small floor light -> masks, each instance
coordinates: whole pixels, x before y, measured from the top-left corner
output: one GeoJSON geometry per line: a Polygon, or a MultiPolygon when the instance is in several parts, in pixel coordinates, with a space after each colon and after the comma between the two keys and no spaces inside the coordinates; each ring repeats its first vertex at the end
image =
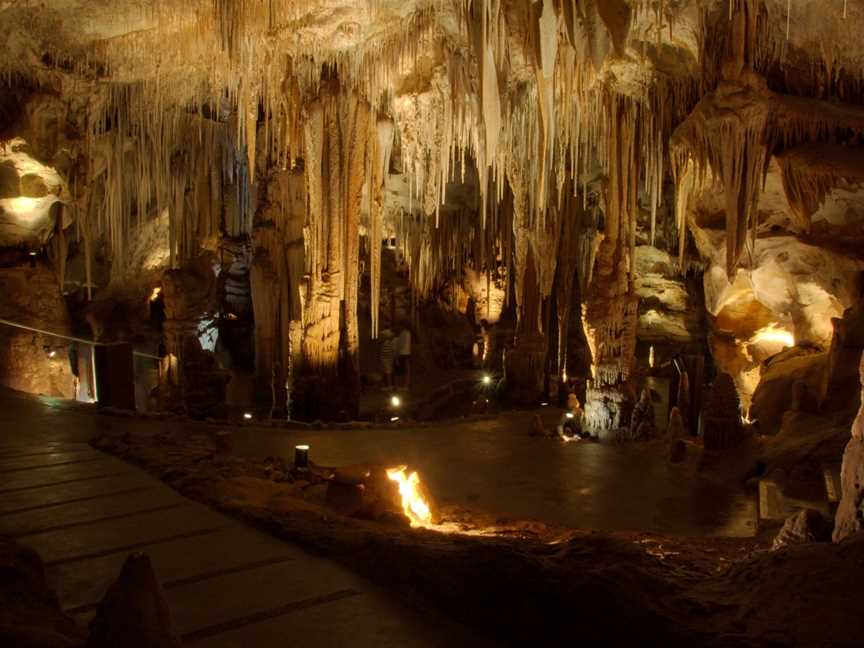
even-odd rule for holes
{"type": "Polygon", "coordinates": [[[243,418],[246,420],[250,420],[254,417],[253,416],[251,413],[247,412],[243,414],[243,418]]]}
{"type": "Polygon", "coordinates": [[[295,457],[294,462],[296,468],[304,469],[308,467],[310,445],[297,445],[295,448],[295,457]]]}
{"type": "Polygon", "coordinates": [[[483,376],[482,381],[484,385],[490,385],[492,381],[492,379],[490,375],[487,374],[483,376]]]}
{"type": "Polygon", "coordinates": [[[397,395],[393,395],[392,397],[391,395],[390,403],[392,407],[397,408],[401,406],[401,398],[397,395]]]}
{"type": "Polygon", "coordinates": [[[398,416],[394,416],[390,418],[390,422],[397,422],[399,421],[399,417],[398,416]]]}

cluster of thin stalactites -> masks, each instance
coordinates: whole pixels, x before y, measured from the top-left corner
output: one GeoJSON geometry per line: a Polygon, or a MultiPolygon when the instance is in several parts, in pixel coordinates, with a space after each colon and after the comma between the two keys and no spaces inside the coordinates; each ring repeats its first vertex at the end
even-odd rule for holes
{"type": "MultiPolygon", "coordinates": [[[[666,78],[658,74],[639,96],[621,94],[585,48],[592,38],[591,3],[548,0],[529,6],[518,18],[535,22],[534,29],[520,30],[500,0],[432,0],[418,3],[408,18],[393,13],[393,2],[369,0],[363,11],[382,20],[377,32],[344,33],[345,48],[315,36],[306,19],[325,0],[200,0],[200,11],[188,12],[188,2],[154,1],[151,19],[162,28],[97,44],[74,64],[78,75],[95,89],[86,136],[86,199],[77,203],[78,230],[90,255],[96,238],[107,240],[114,257],[121,260],[132,229],[150,214],[169,212],[170,266],[177,267],[210,236],[251,237],[255,229],[250,192],[254,179],[308,161],[316,101],[332,91],[363,103],[373,112],[365,127],[362,165],[371,255],[373,334],[376,330],[381,277],[380,246],[385,220],[393,222],[419,298],[430,295],[437,285],[469,262],[515,282],[514,296],[521,305],[526,288],[550,296],[559,258],[571,257],[584,293],[592,275],[627,292],[616,271],[632,272],[639,205],[647,205],[652,243],[665,180],[672,171],[678,185],[677,216],[683,257],[690,195],[710,177],[722,184],[726,203],[729,269],[736,267],[754,223],[753,211],[768,160],[775,149],[819,141],[850,125],[848,113],[832,120],[804,106],[762,92],[765,110],[756,110],[747,124],[701,124],[696,102],[717,92],[724,60],[737,55],[730,40],[741,15],[750,50],[742,64],[755,73],[765,72],[783,45],[783,30],[770,23],[771,13],[757,0],[730,0],[728,25],[718,21],[718,8],[702,11],[699,77],[666,78]],[[409,187],[409,206],[388,204],[384,188],[394,146],[409,187]],[[462,182],[471,166],[479,200],[467,210],[446,209],[448,185],[462,182]],[[604,210],[601,244],[587,204],[599,177],[604,210]],[[423,58],[434,59],[420,91],[398,93],[423,58]],[[552,255],[547,250],[567,229],[578,231],[573,243],[552,255]],[[457,18],[458,31],[447,31],[438,17],[445,12],[457,18]],[[154,47],[153,34],[173,34],[171,48],[154,47]],[[525,287],[527,260],[535,285],[525,287]],[[115,80],[108,85],[97,82],[97,72],[115,80]]],[[[331,178],[310,178],[306,164],[303,273],[320,279],[332,219],[321,216],[320,186],[330,186],[331,178]]],[[[657,42],[674,38],[674,14],[664,2],[640,2],[633,6],[638,19],[652,18],[657,42]]],[[[814,187],[789,173],[787,186],[801,205],[825,193],[826,179],[814,187]]],[[[596,331],[608,341],[609,357],[620,357],[621,325],[596,331]]],[[[862,75],[846,70],[837,92],[851,96],[862,75]]],[[[344,156],[359,149],[346,138],[344,156]]]]}

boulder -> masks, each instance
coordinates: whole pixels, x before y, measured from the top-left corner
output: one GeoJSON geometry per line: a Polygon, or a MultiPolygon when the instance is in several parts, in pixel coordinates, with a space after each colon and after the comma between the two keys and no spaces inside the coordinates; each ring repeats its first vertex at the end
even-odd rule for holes
{"type": "Polygon", "coordinates": [[[828,358],[827,353],[819,353],[809,349],[794,348],[786,351],[765,363],[761,379],[754,393],[750,413],[750,418],[759,420],[762,433],[773,434],[779,431],[784,413],[791,409],[798,411],[815,411],[818,407],[818,393],[824,379],[828,358]]]}
{"type": "Polygon", "coordinates": [[[402,505],[397,484],[388,478],[386,467],[379,465],[359,465],[339,468],[333,471],[333,477],[328,481],[325,500],[327,506],[347,516],[373,520],[392,519],[402,520],[403,516],[402,505]]]}
{"type": "Polygon", "coordinates": [[[820,512],[813,509],[805,509],[789,517],[775,538],[772,547],[775,551],[784,547],[815,542],[831,541],[831,524],[824,518],[820,512]]]}

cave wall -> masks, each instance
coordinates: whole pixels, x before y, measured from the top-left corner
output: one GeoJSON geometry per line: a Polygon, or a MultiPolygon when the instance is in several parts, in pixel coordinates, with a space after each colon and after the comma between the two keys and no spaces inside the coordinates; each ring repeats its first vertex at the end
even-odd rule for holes
{"type": "Polygon", "coordinates": [[[625,426],[645,369],[640,349],[658,346],[698,353],[706,339],[717,369],[733,376],[745,412],[771,357],[793,343],[826,352],[835,339],[832,324],[854,300],[853,280],[861,267],[860,151],[862,66],[855,26],[864,16],[856,6],[842,16],[807,0],[791,9],[778,0],[696,3],[498,2],[419,4],[411,2],[342,7],[337,21],[325,2],[289,13],[286,3],[218,3],[201,9],[192,27],[183,7],[131,13],[128,33],[93,7],[84,12],[93,29],[51,7],[0,10],[0,23],[17,35],[0,61],[16,97],[4,98],[0,168],[0,241],[4,250],[42,249],[69,301],[79,305],[89,333],[101,339],[133,338],[152,352],[163,338],[175,356],[204,324],[231,311],[220,299],[192,299],[168,317],[167,333],[145,323],[150,292],[160,287],[174,304],[180,291],[209,292],[214,278],[195,269],[203,258],[248,263],[255,338],[254,396],[279,416],[289,412],[289,391],[302,403],[335,399],[346,414],[356,412],[362,344],[371,349],[396,293],[381,282],[381,240],[394,237],[412,289],[397,290],[413,323],[444,286],[457,281],[474,302],[473,319],[512,307],[515,321],[505,362],[513,400],[528,404],[541,399],[574,368],[583,331],[591,354],[586,412],[593,429],[625,426]],[[35,201],[41,206],[28,235],[5,227],[35,201]],[[832,59],[818,47],[827,33],[838,46],[832,59]],[[358,308],[363,277],[369,280],[368,307],[358,308]],[[702,295],[692,295],[692,276],[702,273],[702,295]],[[106,48],[106,33],[123,46],[106,48]]]}

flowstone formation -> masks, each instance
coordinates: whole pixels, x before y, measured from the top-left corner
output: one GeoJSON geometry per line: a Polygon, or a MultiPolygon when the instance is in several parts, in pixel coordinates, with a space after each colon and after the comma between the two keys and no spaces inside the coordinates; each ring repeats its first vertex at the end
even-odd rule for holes
{"type": "Polygon", "coordinates": [[[159,394],[166,406],[204,415],[221,398],[231,407],[255,406],[269,417],[356,417],[365,384],[374,382],[382,326],[412,328],[414,339],[413,375],[424,379],[450,369],[478,365],[501,373],[500,394],[512,403],[530,405],[575,393],[585,400],[585,426],[595,436],[628,429],[637,397],[647,385],[663,429],[674,406],[693,435],[714,373],[729,374],[745,419],[770,357],[796,344],[827,353],[833,342],[833,321],[854,303],[864,229],[862,158],[864,53],[858,36],[864,8],[841,0],[485,0],[151,0],[131,2],[5,2],[0,9],[4,93],[0,105],[0,262],[21,275],[33,251],[42,267],[52,270],[72,315],[74,333],[89,338],[132,341],[142,351],[163,356],[159,394]],[[436,336],[423,329],[430,304],[464,315],[458,334],[436,336]]]}

